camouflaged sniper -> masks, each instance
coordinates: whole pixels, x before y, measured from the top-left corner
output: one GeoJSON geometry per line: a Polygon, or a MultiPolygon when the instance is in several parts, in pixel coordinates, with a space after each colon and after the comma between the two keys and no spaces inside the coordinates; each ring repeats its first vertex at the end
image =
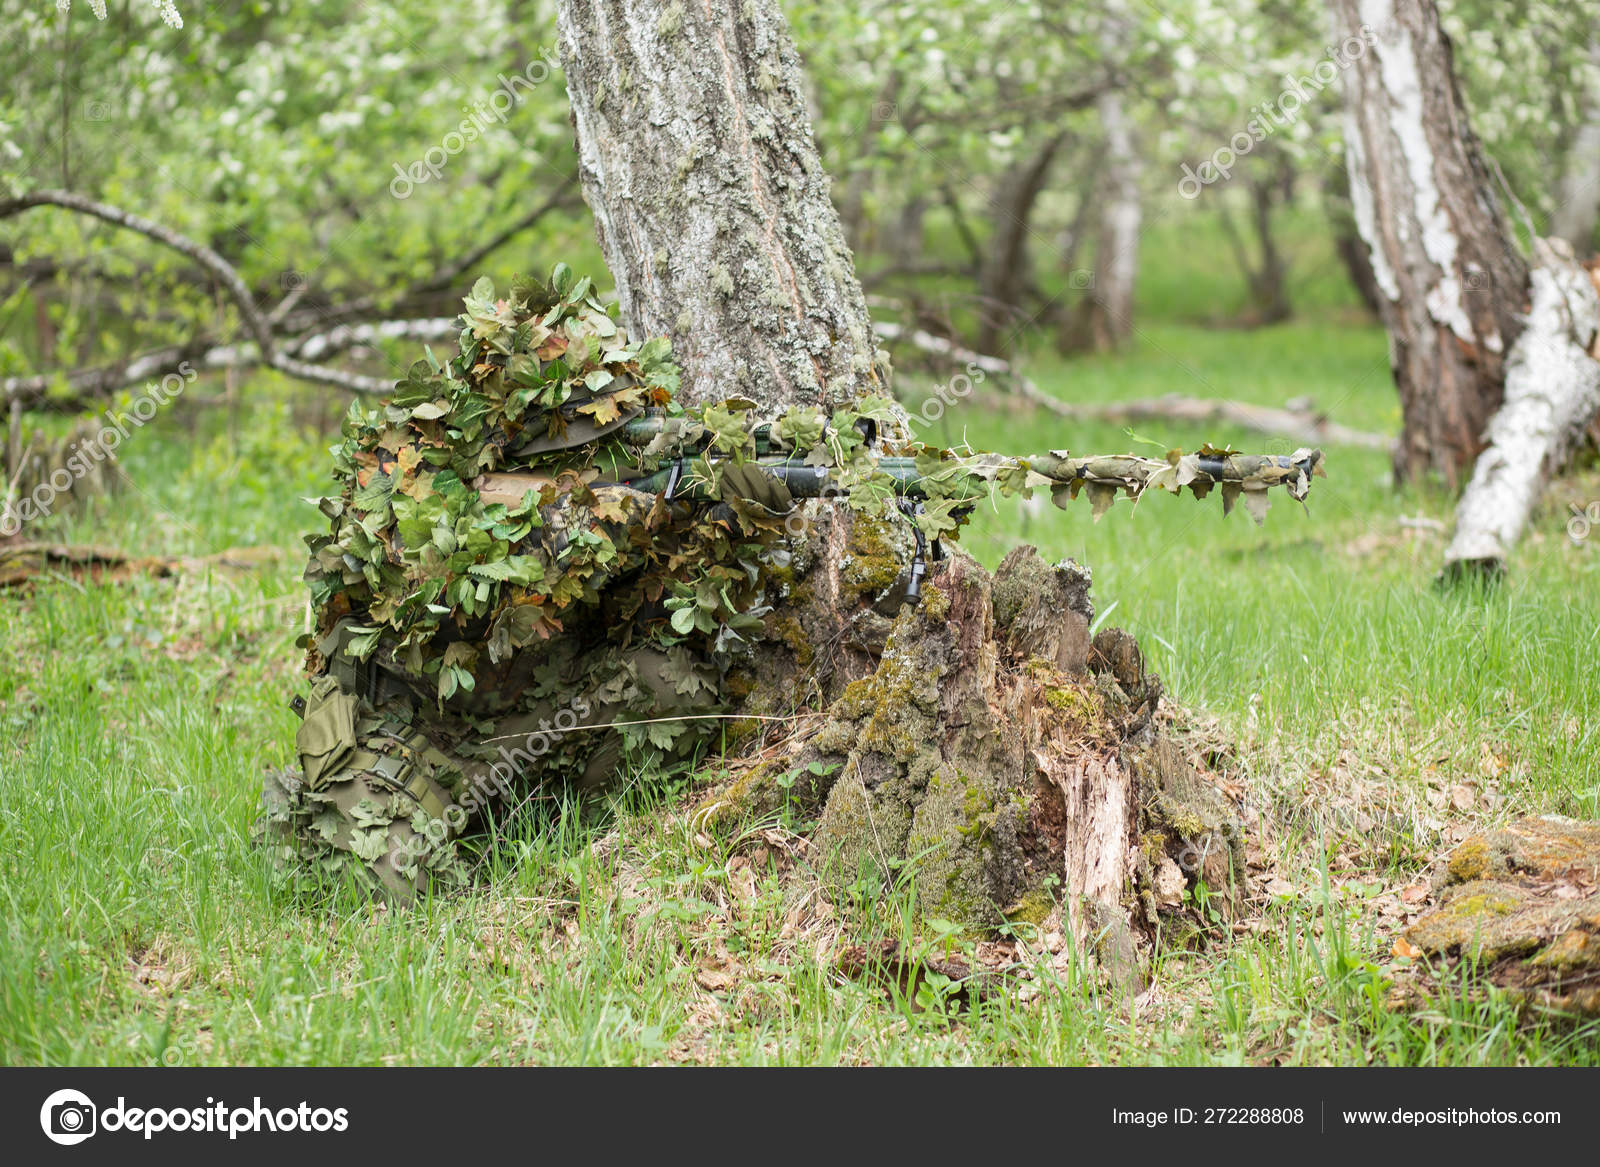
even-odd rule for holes
{"type": "Polygon", "coordinates": [[[1026,459],[941,450],[880,436],[904,432],[897,406],[877,398],[828,416],[809,408],[766,419],[742,399],[687,411],[673,400],[679,377],[664,339],[632,344],[591,291],[560,265],[548,285],[518,279],[503,300],[481,279],[466,301],[458,356],[442,366],[429,351],[377,410],[353,404],[333,453],[341,495],[317,500],[330,530],[308,538],[313,631],[304,639],[311,694],[297,699],[299,772],[269,779],[264,835],[287,870],[351,876],[394,898],[468,878],[464,847],[489,818],[569,785],[599,790],[629,761],[658,771],[689,763],[715,734],[727,709],[722,679],[763,627],[765,584],[787,541],[804,530],[796,498],[837,495],[857,510],[914,524],[919,555],[881,599],[915,598],[925,550],[957,533],[978,499],[1046,487],[1061,506],[1087,489],[1097,518],[1118,493],[1221,489],[1226,509],[1242,497],[1258,522],[1274,485],[1303,500],[1322,454],[1305,449],[1288,458],[1248,457],[1213,448],[1156,459],[1128,456],[1075,459],[1061,451],[1026,459]]]}

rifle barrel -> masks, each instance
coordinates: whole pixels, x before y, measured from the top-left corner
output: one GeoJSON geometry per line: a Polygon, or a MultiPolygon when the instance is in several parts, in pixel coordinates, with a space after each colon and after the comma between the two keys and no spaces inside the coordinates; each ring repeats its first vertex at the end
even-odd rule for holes
{"type": "MultiPolygon", "coordinates": [[[[1166,460],[1126,455],[1073,458],[1055,453],[1028,458],[1005,458],[986,454],[956,461],[956,468],[968,467],[972,479],[970,496],[975,500],[988,492],[982,480],[998,469],[1024,469],[1037,473],[1051,486],[1070,486],[1075,482],[1124,488],[1131,484],[1142,486],[1173,465],[1166,460]]],[[[1323,456],[1320,450],[1300,451],[1300,456],[1207,454],[1192,457],[1192,473],[1186,481],[1292,486],[1308,479],[1318,471],[1323,456]]],[[[808,498],[826,495],[833,480],[827,467],[808,465],[800,458],[767,457],[753,461],[762,471],[784,482],[795,497],[808,498]]],[[[673,498],[707,498],[707,484],[703,479],[685,478],[683,468],[675,462],[657,471],[617,480],[620,484],[648,493],[670,493],[673,498]]],[[[913,497],[924,495],[924,475],[913,457],[888,457],[876,459],[876,467],[894,482],[897,492],[913,497]]]]}

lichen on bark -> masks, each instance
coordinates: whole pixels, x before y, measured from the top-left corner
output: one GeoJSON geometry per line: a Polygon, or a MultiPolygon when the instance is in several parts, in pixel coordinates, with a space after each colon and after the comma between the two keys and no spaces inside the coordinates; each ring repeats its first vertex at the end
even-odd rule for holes
{"type": "Polygon", "coordinates": [[[779,411],[792,404],[842,407],[885,387],[888,359],[876,349],[866,306],[812,136],[800,63],[780,7],[771,3],[732,5],[690,0],[663,6],[646,0],[566,0],[558,8],[559,41],[579,147],[581,177],[607,263],[615,279],[624,323],[637,336],[668,335],[685,371],[682,399],[693,406],[741,393],[779,411]]]}

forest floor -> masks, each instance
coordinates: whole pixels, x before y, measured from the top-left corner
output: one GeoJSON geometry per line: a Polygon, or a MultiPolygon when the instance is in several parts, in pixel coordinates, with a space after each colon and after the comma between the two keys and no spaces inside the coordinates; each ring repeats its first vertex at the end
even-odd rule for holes
{"type": "MultiPolygon", "coordinates": [[[[1215,506],[1157,497],[1103,518],[1015,502],[975,516],[963,543],[990,565],[1018,541],[1091,565],[1100,618],[1135,632],[1173,700],[1234,746],[1261,862],[1251,920],[1200,949],[1160,951],[1151,989],[1133,1000],[1105,989],[1055,937],[1020,928],[998,942],[917,918],[909,895],[833,903],[806,873],[805,823],[782,815],[708,836],[693,825],[695,797],[717,771],[665,785],[640,778],[598,810],[555,801],[508,824],[474,889],[398,913],[352,901],[314,907],[282,896],[249,838],[265,768],[291,764],[304,609],[301,536],[318,521],[302,498],[323,492],[334,407],[300,389],[252,388],[250,409],[174,410],[124,447],[129,487],[41,530],[51,538],[191,557],[253,548],[243,570],[213,564],[98,583],[56,572],[0,597],[0,1063],[245,1064],[715,1063],[720,1064],[1528,1064],[1600,1062],[1600,1026],[1524,1014],[1497,992],[1436,991],[1423,1002],[1397,991],[1418,982],[1393,941],[1423,902],[1430,865],[1473,831],[1533,811],[1600,817],[1599,535],[1573,540],[1567,507],[1600,499],[1593,470],[1561,485],[1516,553],[1508,583],[1488,593],[1432,587],[1451,507],[1442,491],[1392,489],[1384,453],[1333,447],[1308,509],[1279,500],[1262,529],[1215,506]],[[980,952],[1026,971],[1026,986],[958,1008],[936,976],[906,988],[843,975],[841,954],[888,940],[915,960],[980,952]]],[[[1381,331],[1342,307],[1315,307],[1301,322],[1248,332],[1210,328],[1172,312],[1119,357],[1034,360],[1029,371],[1045,390],[1080,401],[1177,392],[1278,404],[1303,393],[1343,424],[1393,433],[1399,421],[1381,331]]],[[[1063,427],[984,386],[925,435],[991,449],[1128,449],[1131,436],[1111,426],[1063,427]]],[[[1144,426],[1139,436],[1189,448],[1205,440],[1278,450],[1258,436],[1215,428],[1144,426]]]]}

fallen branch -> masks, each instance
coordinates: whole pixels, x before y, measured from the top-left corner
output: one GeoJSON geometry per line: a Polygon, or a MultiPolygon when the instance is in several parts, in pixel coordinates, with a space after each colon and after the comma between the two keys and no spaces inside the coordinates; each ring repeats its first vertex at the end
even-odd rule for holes
{"type": "Polygon", "coordinates": [[[1156,420],[1170,422],[1225,424],[1254,432],[1286,438],[1301,444],[1339,444],[1375,449],[1390,449],[1394,440],[1384,434],[1353,429],[1335,422],[1313,410],[1272,407],[1237,401],[1188,397],[1174,394],[1161,397],[1095,404],[1073,403],[1045,396],[1038,403],[1059,415],[1074,420],[1128,423],[1156,420]]]}
{"type": "MultiPolygon", "coordinates": [[[[27,404],[43,401],[63,381],[69,393],[48,403],[63,408],[77,408],[92,398],[103,397],[119,390],[180,372],[180,366],[186,363],[202,371],[249,368],[263,365],[259,348],[254,343],[220,344],[205,337],[189,344],[162,347],[122,362],[67,374],[44,374],[0,379],[0,399],[27,404]]],[[[383,340],[439,341],[455,339],[461,329],[458,320],[439,317],[340,326],[284,342],[284,351],[299,362],[323,361],[351,348],[375,344],[383,340]]],[[[392,381],[382,381],[385,393],[392,389],[392,381]]]]}
{"type": "Polygon", "coordinates": [[[1525,326],[1506,359],[1504,401],[1487,426],[1488,446],[1479,456],[1456,511],[1456,529],[1444,557],[1446,576],[1457,576],[1471,569],[1490,574],[1501,572],[1507,554],[1521,534],[1550,477],[1565,465],[1600,410],[1600,362],[1589,354],[1600,328],[1600,299],[1588,273],[1573,261],[1570,248],[1560,240],[1536,240],[1530,277],[1531,303],[1525,326]]]}
{"type": "Polygon", "coordinates": [[[236,571],[252,571],[283,558],[281,549],[247,547],[230,549],[206,556],[136,556],[115,548],[91,545],[70,545],[30,542],[0,543],[0,588],[24,585],[41,575],[59,571],[73,578],[100,582],[125,579],[138,573],[165,577],[181,571],[218,568],[236,571]]]}
{"type": "Polygon", "coordinates": [[[1301,445],[1334,444],[1388,450],[1394,439],[1379,433],[1353,429],[1335,422],[1309,408],[1279,408],[1229,400],[1205,399],[1176,395],[1097,404],[1064,401],[1045,392],[1004,359],[975,352],[952,341],[920,329],[908,329],[898,324],[873,322],[878,338],[890,343],[901,341],[951,364],[973,368],[1002,380],[1007,391],[1042,409],[1073,421],[1097,421],[1116,424],[1155,421],[1230,425],[1253,432],[1289,439],[1301,445]]]}
{"type": "MultiPolygon", "coordinates": [[[[133,232],[170,248],[199,266],[226,290],[250,334],[250,342],[224,346],[198,341],[166,347],[118,365],[83,371],[67,377],[67,385],[78,395],[98,395],[175,371],[186,361],[209,369],[261,364],[296,378],[365,394],[385,394],[393,385],[392,380],[318,366],[303,358],[310,346],[309,339],[289,344],[273,330],[280,317],[263,315],[237,269],[210,248],[153,221],[65,190],[38,190],[0,203],[0,220],[37,207],[60,207],[133,232]]],[[[53,374],[5,379],[5,400],[38,399],[55,382],[53,374]]],[[[323,339],[323,352],[340,351],[332,332],[323,339]]],[[[403,329],[394,335],[417,338],[403,329]]],[[[353,338],[342,347],[361,342],[353,338]]]]}

